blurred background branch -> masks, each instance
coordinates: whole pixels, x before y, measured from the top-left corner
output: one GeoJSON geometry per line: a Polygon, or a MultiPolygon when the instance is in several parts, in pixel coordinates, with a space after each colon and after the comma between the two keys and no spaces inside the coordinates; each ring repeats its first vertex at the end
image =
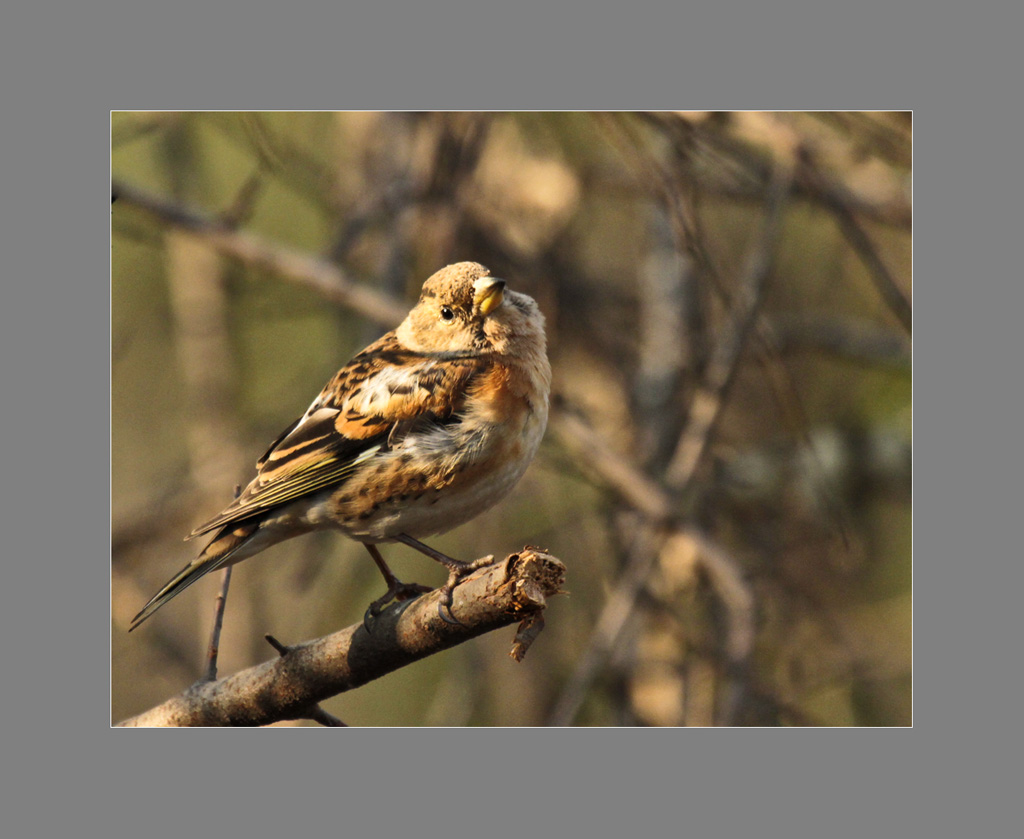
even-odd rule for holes
{"type": "MultiPolygon", "coordinates": [[[[403,317],[423,279],[443,264],[473,258],[538,300],[547,317],[556,396],[546,443],[520,486],[500,507],[439,540],[438,547],[456,556],[476,556],[481,545],[539,543],[566,560],[570,594],[520,666],[486,636],[324,703],[323,713],[354,724],[495,725],[907,725],[911,706],[911,117],[903,113],[161,113],[113,114],[112,419],[112,718],[123,719],[181,690],[203,673],[214,590],[177,602],[130,639],[120,630],[157,585],[193,556],[183,534],[225,502],[263,450],[345,360],[403,317]]],[[[221,667],[231,672],[266,658],[262,634],[309,638],[358,619],[380,582],[360,547],[330,533],[280,545],[234,575],[221,642],[221,667]]],[[[434,573],[398,547],[387,556],[403,579],[434,573]]]]}

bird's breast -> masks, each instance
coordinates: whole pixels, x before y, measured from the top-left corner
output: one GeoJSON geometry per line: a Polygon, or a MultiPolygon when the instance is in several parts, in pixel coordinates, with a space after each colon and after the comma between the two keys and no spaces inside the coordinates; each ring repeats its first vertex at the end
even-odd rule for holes
{"type": "Polygon", "coordinates": [[[449,530],[477,516],[502,499],[518,482],[535,454],[547,424],[547,394],[534,392],[528,380],[513,369],[497,366],[475,380],[457,422],[431,425],[408,433],[398,445],[375,456],[333,495],[337,522],[349,535],[369,541],[384,541],[402,533],[418,538],[449,530]]]}

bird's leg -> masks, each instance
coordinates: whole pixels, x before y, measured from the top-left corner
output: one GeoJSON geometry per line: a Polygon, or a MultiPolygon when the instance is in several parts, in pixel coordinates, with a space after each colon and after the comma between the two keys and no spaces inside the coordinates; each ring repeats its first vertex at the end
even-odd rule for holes
{"type": "Polygon", "coordinates": [[[383,607],[392,600],[401,601],[407,600],[432,590],[429,586],[412,583],[404,583],[397,578],[386,563],[376,545],[368,543],[364,543],[381,573],[388,587],[384,595],[371,603],[364,614],[364,627],[370,632],[370,621],[378,616],[383,607]]]}
{"type": "Polygon", "coordinates": [[[468,562],[456,560],[405,534],[400,534],[394,539],[413,548],[440,563],[449,569],[449,576],[447,581],[439,590],[442,596],[438,606],[439,616],[446,622],[453,625],[462,625],[451,612],[451,607],[453,600],[453,591],[459,580],[473,571],[491,565],[494,560],[492,555],[468,562]]]}

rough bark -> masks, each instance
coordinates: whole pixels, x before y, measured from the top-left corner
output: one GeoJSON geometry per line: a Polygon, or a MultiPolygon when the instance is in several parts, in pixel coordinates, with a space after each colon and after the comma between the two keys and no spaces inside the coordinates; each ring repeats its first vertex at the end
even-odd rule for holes
{"type": "Polygon", "coordinates": [[[199,683],[157,707],[119,723],[123,727],[190,726],[258,726],[289,719],[318,718],[318,702],[360,686],[415,661],[501,627],[522,621],[510,655],[518,661],[537,634],[547,597],[559,593],[565,577],[564,564],[542,551],[529,547],[475,572],[456,587],[451,611],[461,625],[448,624],[439,616],[437,591],[386,609],[372,624],[370,632],[360,623],[328,636],[292,646],[275,645],[281,656],[218,681],[199,683]]]}

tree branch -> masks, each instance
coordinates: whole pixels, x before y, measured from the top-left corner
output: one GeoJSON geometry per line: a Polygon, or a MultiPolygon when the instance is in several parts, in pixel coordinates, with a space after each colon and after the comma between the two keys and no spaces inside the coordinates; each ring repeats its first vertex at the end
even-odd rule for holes
{"type": "Polygon", "coordinates": [[[812,354],[831,355],[856,363],[909,370],[912,364],[911,347],[906,335],[870,322],[846,317],[842,318],[821,314],[807,315],[776,315],[769,324],[774,340],[775,349],[781,354],[806,352],[812,354]]]}
{"type": "Polygon", "coordinates": [[[355,282],[336,265],[328,261],[269,241],[252,233],[236,230],[225,220],[205,215],[191,208],[152,194],[115,179],[112,184],[112,193],[119,205],[130,205],[174,227],[189,231],[202,239],[219,252],[248,264],[263,268],[321,293],[328,299],[350,307],[376,323],[390,327],[397,325],[404,318],[408,307],[370,287],[355,282]]]}
{"type": "Polygon", "coordinates": [[[827,205],[834,215],[845,238],[861,259],[880,296],[908,333],[912,332],[912,308],[911,303],[884,262],[871,238],[857,219],[854,211],[841,191],[828,191],[828,179],[808,152],[802,161],[801,181],[810,183],[828,197],[827,205]]]}
{"type": "Polygon", "coordinates": [[[703,379],[694,396],[686,425],[666,470],[666,480],[669,486],[680,492],[688,489],[705,454],[712,442],[713,434],[725,405],[726,395],[735,376],[747,337],[755,325],[774,261],[774,256],[781,230],[783,210],[792,186],[794,173],[792,166],[780,163],[772,179],[760,233],[748,258],[748,265],[740,282],[733,320],[712,351],[703,379]]]}
{"type": "Polygon", "coordinates": [[[498,628],[523,620],[528,625],[516,637],[512,657],[520,658],[537,633],[537,616],[545,609],[547,597],[559,593],[565,577],[564,564],[543,551],[529,547],[475,573],[455,587],[452,611],[462,625],[449,625],[438,614],[439,593],[435,591],[386,610],[373,623],[371,633],[360,623],[322,638],[290,647],[279,657],[215,682],[200,682],[159,706],[118,724],[122,727],[179,726],[257,726],[288,719],[315,718],[318,702],[360,686],[408,664],[498,628]]]}

